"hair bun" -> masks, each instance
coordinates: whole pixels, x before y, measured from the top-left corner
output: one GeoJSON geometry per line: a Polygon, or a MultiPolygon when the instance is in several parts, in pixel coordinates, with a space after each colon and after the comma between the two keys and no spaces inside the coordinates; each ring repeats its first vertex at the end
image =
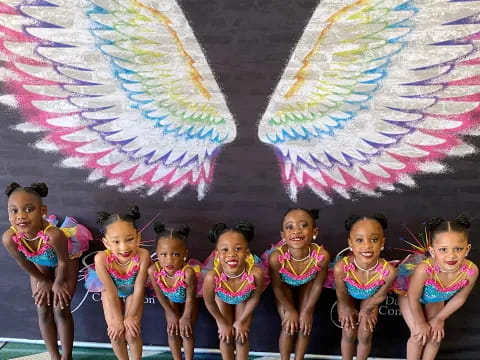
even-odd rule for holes
{"type": "Polygon", "coordinates": [[[102,226],[104,225],[105,221],[109,218],[111,214],[105,211],[99,211],[101,212],[97,212],[97,214],[96,223],[102,226]]]}
{"type": "Polygon", "coordinates": [[[427,231],[431,232],[442,223],[445,221],[443,218],[437,217],[432,217],[428,219],[425,224],[427,231]]]}
{"type": "Polygon", "coordinates": [[[244,235],[248,242],[250,242],[254,237],[254,228],[253,224],[245,220],[241,220],[236,226],[235,224],[234,230],[241,232],[244,235]]]}
{"type": "Polygon", "coordinates": [[[159,221],[158,221],[154,223],[154,227],[153,228],[155,233],[158,235],[165,231],[165,225],[159,221]]]}
{"type": "Polygon", "coordinates": [[[22,186],[15,182],[12,182],[8,184],[5,189],[5,194],[8,196],[6,197],[10,197],[10,196],[16,189],[21,188],[21,187],[22,186]]]}
{"type": "Polygon", "coordinates": [[[48,187],[46,183],[42,182],[40,183],[32,183],[30,186],[31,190],[32,189],[42,198],[46,197],[48,194],[48,187]]]}
{"type": "Polygon", "coordinates": [[[140,218],[140,213],[139,208],[137,205],[133,205],[129,207],[127,213],[133,220],[136,220],[140,218]]]}
{"type": "Polygon", "coordinates": [[[189,226],[190,225],[184,224],[180,225],[175,231],[177,233],[184,236],[184,237],[188,237],[188,234],[189,236],[191,230],[189,226]]]}
{"type": "Polygon", "coordinates": [[[455,219],[455,221],[459,224],[463,226],[467,229],[469,229],[471,226],[470,220],[464,215],[463,214],[459,214],[455,219]]]}
{"type": "Polygon", "coordinates": [[[379,222],[383,229],[384,230],[386,230],[388,226],[388,221],[385,215],[381,213],[376,213],[378,214],[375,214],[371,217],[379,222]]]}
{"type": "Polygon", "coordinates": [[[360,216],[353,214],[352,214],[345,220],[344,225],[345,228],[347,232],[350,232],[353,226],[360,218],[360,216]]]}
{"type": "Polygon", "coordinates": [[[226,224],[224,223],[217,223],[216,225],[215,223],[209,231],[207,236],[209,241],[213,243],[216,243],[221,233],[228,228],[226,224]]]}
{"type": "Polygon", "coordinates": [[[310,214],[314,221],[318,219],[319,218],[319,214],[320,210],[316,208],[312,208],[314,209],[309,209],[308,212],[310,214]]]}

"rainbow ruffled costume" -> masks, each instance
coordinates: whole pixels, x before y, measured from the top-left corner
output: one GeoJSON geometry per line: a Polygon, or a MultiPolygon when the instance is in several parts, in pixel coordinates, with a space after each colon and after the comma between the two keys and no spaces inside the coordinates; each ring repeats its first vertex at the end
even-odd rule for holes
{"type": "Polygon", "coordinates": [[[319,263],[324,259],[324,255],[320,253],[322,247],[315,243],[312,243],[313,250],[310,251],[309,259],[303,271],[297,274],[291,263],[291,255],[289,251],[284,251],[282,248],[284,244],[281,245],[276,248],[280,253],[278,257],[281,267],[279,271],[281,280],[289,285],[296,287],[303,285],[311,281],[321,269],[319,263]]]}
{"type": "Polygon", "coordinates": [[[201,288],[200,279],[200,272],[201,274],[199,263],[197,260],[190,259],[186,265],[181,269],[177,270],[174,275],[175,280],[173,285],[169,287],[167,280],[168,275],[165,269],[161,268],[159,262],[155,262],[156,271],[154,271],[154,276],[156,284],[159,286],[163,294],[171,301],[177,303],[185,303],[186,299],[186,294],[187,284],[185,281],[185,270],[190,267],[195,273],[197,277],[197,288],[196,293],[199,294],[198,289],[201,288]]]}
{"type": "Polygon", "coordinates": [[[216,285],[215,290],[216,295],[224,302],[230,304],[235,305],[245,301],[249,298],[252,292],[256,288],[254,276],[250,273],[255,263],[254,255],[250,254],[246,260],[246,268],[241,278],[242,283],[235,292],[228,283],[228,278],[224,272],[219,269],[220,265],[218,260],[215,258],[213,270],[216,272],[215,281],[216,285]]]}
{"type": "MultiPolygon", "coordinates": [[[[12,236],[12,240],[17,244],[18,251],[22,252],[27,259],[32,262],[39,265],[49,267],[56,267],[58,263],[57,257],[53,248],[49,243],[49,238],[47,234],[48,229],[55,226],[58,222],[55,216],[51,215],[46,219],[49,223],[46,227],[37,233],[38,241],[37,245],[35,249],[31,247],[24,234],[20,232],[13,226],[10,227],[15,234],[12,236]]],[[[80,224],[73,218],[67,216],[59,229],[64,233],[68,241],[69,258],[74,259],[80,257],[84,251],[88,249],[89,245],[89,241],[93,239],[91,232],[84,226],[80,224]]]]}
{"type": "Polygon", "coordinates": [[[340,260],[344,262],[344,271],[346,275],[344,281],[349,295],[356,299],[360,299],[361,300],[369,298],[375,294],[381,286],[385,285],[385,277],[389,275],[389,270],[387,268],[388,262],[382,258],[383,264],[380,264],[373,270],[374,274],[364,285],[358,278],[355,273],[356,268],[355,264],[348,261],[349,257],[345,256],[340,260]]]}
{"type": "MultiPolygon", "coordinates": [[[[132,294],[134,290],[134,286],[137,275],[140,268],[140,260],[138,254],[133,257],[126,271],[122,272],[119,265],[118,258],[108,250],[103,251],[107,254],[106,258],[107,270],[112,280],[117,288],[118,297],[125,298],[132,294]]],[[[99,292],[104,291],[104,286],[98,277],[98,276],[93,265],[88,267],[88,272],[85,279],[85,288],[91,292],[99,292]]]]}

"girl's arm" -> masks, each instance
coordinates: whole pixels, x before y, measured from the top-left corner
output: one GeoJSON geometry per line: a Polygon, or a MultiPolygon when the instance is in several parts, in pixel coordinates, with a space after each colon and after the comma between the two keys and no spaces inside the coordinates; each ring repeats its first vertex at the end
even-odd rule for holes
{"type": "Polygon", "coordinates": [[[387,263],[385,270],[389,272],[387,276],[384,278],[385,284],[381,286],[375,294],[371,297],[362,301],[358,318],[359,322],[362,322],[362,318],[364,319],[367,327],[370,331],[372,333],[377,321],[377,312],[372,312],[376,307],[386,299],[388,292],[389,292],[397,274],[396,270],[391,264],[387,263]]]}
{"type": "Polygon", "coordinates": [[[353,298],[349,295],[344,281],[345,275],[344,266],[344,262],[341,260],[336,263],[334,267],[334,274],[335,284],[337,299],[337,308],[339,319],[340,324],[343,329],[355,329],[357,322],[357,310],[356,310],[353,298]]]}
{"type": "Polygon", "coordinates": [[[177,314],[174,310],[171,304],[158,285],[154,276],[154,273],[156,269],[155,264],[152,264],[148,270],[148,274],[150,278],[150,281],[154,290],[156,296],[160,304],[163,308],[165,312],[165,317],[167,324],[167,333],[171,336],[179,334],[179,325],[178,321],[179,319],[177,314]]]}
{"type": "Polygon", "coordinates": [[[35,303],[37,306],[41,306],[45,301],[49,307],[51,303],[50,295],[53,283],[48,277],[41,273],[39,269],[20,252],[17,248],[17,244],[13,241],[12,237],[15,233],[9,228],[2,236],[2,243],[12,257],[24,271],[36,280],[37,284],[36,295],[34,295],[35,303]]]}
{"type": "Polygon", "coordinates": [[[107,323],[107,331],[108,335],[112,340],[116,340],[124,331],[123,317],[121,301],[118,295],[118,290],[107,271],[106,258],[105,252],[101,251],[96,254],[94,260],[95,266],[95,270],[99,279],[103,285],[104,289],[102,293],[102,299],[105,315],[105,319],[107,323]]]}
{"type": "Polygon", "coordinates": [[[298,329],[298,313],[293,303],[293,299],[286,295],[286,291],[287,289],[285,284],[281,280],[279,271],[281,267],[281,265],[278,259],[279,251],[275,249],[269,256],[269,274],[274,294],[279,304],[283,307],[284,315],[282,318],[282,327],[288,334],[293,335],[298,329]]]}
{"type": "Polygon", "coordinates": [[[433,340],[439,342],[443,339],[444,335],[444,321],[448,318],[461,307],[465,303],[473,288],[477,280],[478,276],[478,267],[473,264],[471,268],[475,270],[475,272],[472,276],[468,276],[469,283],[447,302],[443,309],[430,320],[431,329],[432,329],[433,340]]]}
{"type": "Polygon", "coordinates": [[[141,328],[140,324],[145,300],[145,289],[147,278],[147,271],[151,263],[151,259],[148,251],[142,248],[138,248],[138,253],[140,260],[140,268],[135,279],[134,290],[133,294],[129,295],[132,297],[130,305],[124,319],[125,330],[132,335],[132,337],[140,336],[141,328]]]}
{"type": "Polygon", "coordinates": [[[416,341],[425,345],[430,335],[430,325],[426,321],[422,306],[419,301],[420,298],[423,292],[424,285],[429,276],[426,270],[426,264],[420,262],[416,267],[410,278],[408,292],[408,304],[412,313],[415,323],[415,328],[413,336],[416,341]]]}
{"type": "Polygon", "coordinates": [[[66,277],[68,273],[68,263],[69,259],[68,246],[68,241],[64,233],[56,227],[48,228],[47,234],[49,238],[49,243],[53,248],[56,254],[58,262],[55,276],[55,280],[52,289],[54,297],[54,306],[63,308],[67,306],[70,301],[73,294],[69,293],[68,281],[66,277]]]}
{"type": "Polygon", "coordinates": [[[246,300],[244,310],[239,319],[234,322],[233,326],[235,329],[235,333],[236,339],[243,343],[247,340],[248,336],[249,328],[246,327],[246,322],[252,315],[255,308],[258,304],[260,300],[261,295],[263,291],[264,281],[264,274],[263,270],[259,267],[255,265],[252,269],[251,273],[254,277],[255,284],[255,288],[249,298],[246,300]]]}
{"type": "Polygon", "coordinates": [[[185,281],[187,285],[186,294],[186,299],[183,313],[179,320],[180,335],[188,338],[193,334],[192,326],[192,316],[193,310],[197,300],[196,297],[197,277],[194,270],[190,267],[185,268],[185,281]]]}
{"type": "Polygon", "coordinates": [[[305,307],[301,309],[299,316],[299,331],[303,332],[304,335],[309,335],[311,331],[313,324],[313,315],[315,308],[316,303],[317,303],[323,289],[323,285],[327,276],[328,269],[328,265],[330,261],[330,256],[328,252],[322,248],[321,251],[321,255],[323,255],[323,260],[319,264],[321,270],[317,274],[313,281],[312,287],[309,293],[305,307]]]}
{"type": "Polygon", "coordinates": [[[229,324],[222,314],[215,300],[215,270],[210,270],[206,275],[204,280],[203,287],[203,295],[205,304],[208,310],[215,319],[217,323],[219,335],[220,340],[224,342],[229,343],[233,336],[233,328],[231,324],[229,324]]]}

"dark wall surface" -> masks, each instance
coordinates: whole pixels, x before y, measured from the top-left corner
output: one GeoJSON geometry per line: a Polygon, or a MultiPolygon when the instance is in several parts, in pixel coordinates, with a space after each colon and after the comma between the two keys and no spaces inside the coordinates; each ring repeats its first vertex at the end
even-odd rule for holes
{"type": "MultiPolygon", "coordinates": [[[[94,230],[99,240],[95,223],[95,212],[101,210],[122,211],[126,204],[137,204],[142,212],[142,221],[146,222],[156,214],[168,225],[187,223],[193,228],[190,238],[190,256],[204,260],[213,248],[205,237],[209,227],[217,221],[232,224],[241,219],[248,219],[256,225],[256,237],[251,247],[259,254],[279,239],[279,225],[285,208],[295,206],[320,208],[319,241],[334,255],[346,246],[346,235],[343,229],[343,220],[352,213],[365,214],[383,212],[389,220],[385,258],[402,258],[406,254],[394,249],[405,247],[400,238],[409,236],[402,225],[406,224],[416,232],[422,231],[421,221],[430,216],[437,215],[448,218],[463,212],[473,219],[471,238],[473,248],[470,258],[479,264],[480,206],[480,155],[476,154],[463,158],[447,159],[444,163],[450,171],[445,174],[416,175],[416,188],[400,187],[401,191],[385,192],[378,198],[360,197],[351,201],[335,196],[332,204],[327,204],[308,191],[299,192],[297,205],[291,202],[282,187],[275,153],[257,139],[257,124],[278,81],[291,52],[319,1],[189,0],[179,2],[187,17],[226,97],[229,107],[237,122],[238,134],[237,140],[223,148],[216,165],[215,180],[205,199],[199,202],[194,190],[183,191],[171,201],[165,201],[159,196],[144,197],[134,193],[120,193],[113,189],[86,183],[87,171],[61,168],[55,165],[62,160],[57,153],[42,153],[31,146],[39,138],[39,134],[23,134],[10,128],[21,121],[21,115],[7,106],[0,106],[0,186],[15,181],[25,185],[35,181],[46,181],[51,192],[45,201],[51,213],[73,216],[94,230]]],[[[31,339],[40,339],[34,306],[31,298],[28,278],[1,247],[0,255],[0,337],[31,339]]],[[[480,321],[475,306],[480,299],[478,284],[465,305],[447,321],[446,334],[438,359],[480,359],[480,321]]],[[[387,357],[404,357],[408,331],[399,313],[395,295],[391,295],[382,306],[371,355],[387,357]]],[[[108,342],[99,296],[85,292],[80,281],[73,305],[81,305],[75,312],[76,341],[108,342]]],[[[278,352],[277,342],[280,326],[272,291],[268,288],[255,312],[251,332],[251,350],[278,352]]],[[[334,291],[326,289],[317,306],[309,353],[324,354],[339,354],[341,332],[331,321],[330,312],[335,300],[334,291]]],[[[167,345],[163,312],[156,299],[148,298],[142,323],[145,344],[167,345]]],[[[195,328],[198,347],[217,348],[215,323],[203,306],[195,328]]],[[[0,213],[0,227],[5,230],[8,226],[7,211],[0,213]]],[[[479,148],[480,139],[472,137],[465,140],[479,148]]],[[[153,238],[153,230],[147,229],[144,238],[153,238]]],[[[92,249],[100,249],[102,244],[98,240],[92,249]]]]}

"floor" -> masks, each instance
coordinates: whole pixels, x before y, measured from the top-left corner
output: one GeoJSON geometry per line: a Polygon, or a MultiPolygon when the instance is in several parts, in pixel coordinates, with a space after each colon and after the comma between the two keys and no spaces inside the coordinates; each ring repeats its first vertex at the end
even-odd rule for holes
{"type": "MultiPolygon", "coordinates": [[[[15,343],[0,343],[0,360],[8,360],[12,359],[21,360],[50,360],[47,352],[45,346],[33,344],[15,343]]],[[[90,360],[92,359],[113,360],[117,359],[111,349],[98,349],[75,347],[74,349],[73,358],[76,360],[90,360]]],[[[160,351],[144,351],[143,358],[149,360],[168,360],[172,359],[170,352],[160,351]]],[[[194,359],[205,360],[221,360],[220,354],[196,354],[194,359]]],[[[274,360],[279,359],[274,357],[262,357],[256,356],[249,359],[262,360],[274,360]]]]}

